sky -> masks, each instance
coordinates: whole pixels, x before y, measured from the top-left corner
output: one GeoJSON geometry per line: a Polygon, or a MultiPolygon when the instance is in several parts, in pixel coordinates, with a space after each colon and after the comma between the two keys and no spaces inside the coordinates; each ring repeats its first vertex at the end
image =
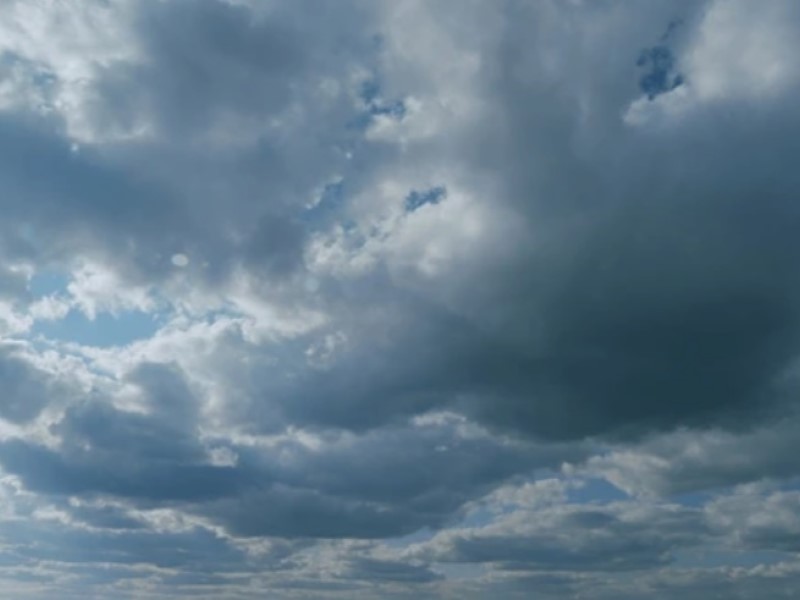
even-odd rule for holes
{"type": "Polygon", "coordinates": [[[297,599],[774,600],[795,597],[800,585],[800,192],[800,3],[790,0],[435,0],[4,0],[0,13],[0,597],[19,599],[297,599]]]}

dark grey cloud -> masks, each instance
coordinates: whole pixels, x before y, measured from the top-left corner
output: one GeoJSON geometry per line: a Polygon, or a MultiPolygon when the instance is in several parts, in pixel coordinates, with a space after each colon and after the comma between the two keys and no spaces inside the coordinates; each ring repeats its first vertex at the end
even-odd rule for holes
{"type": "Polygon", "coordinates": [[[270,16],[258,18],[247,7],[215,1],[194,6],[186,2],[142,5],[136,12],[134,26],[144,59],[141,64],[113,65],[100,75],[96,88],[99,125],[127,129],[135,126],[140,117],[156,119],[155,126],[173,136],[183,137],[203,130],[227,112],[242,117],[270,114],[286,104],[291,93],[292,74],[305,67],[306,57],[288,23],[274,23],[270,16]]]}
{"type": "MultiPolygon", "coordinates": [[[[543,438],[572,439],[588,436],[630,437],[681,426],[717,426],[736,429],[785,412],[785,399],[772,388],[797,354],[797,244],[796,175],[786,171],[786,157],[794,154],[798,116],[792,105],[782,103],[749,119],[750,104],[731,100],[724,114],[703,107],[668,130],[633,129],[622,120],[626,109],[637,99],[635,57],[649,35],[657,41],[660,31],[633,30],[638,15],[614,12],[596,26],[591,17],[563,7],[546,16],[558,27],[576,27],[588,36],[576,59],[582,70],[567,77],[539,62],[537,51],[552,38],[523,35],[520,30],[536,20],[536,10],[517,5],[502,45],[485,48],[485,62],[497,67],[476,92],[497,108],[495,120],[471,122],[455,134],[453,144],[421,145],[418,165],[438,153],[494,182],[499,190],[491,200],[497,210],[510,210],[528,236],[491,242],[512,245],[503,262],[483,259],[464,266],[470,276],[446,272],[433,282],[413,281],[414,292],[438,308],[415,299],[395,313],[397,324],[379,344],[369,333],[358,339],[359,350],[331,372],[293,381],[289,390],[277,390],[278,398],[300,396],[301,402],[286,401],[293,417],[354,426],[356,419],[385,420],[400,412],[441,405],[458,406],[489,424],[543,438]],[[609,54],[632,60],[605,60],[609,54]]],[[[407,282],[376,277],[375,285],[403,287],[407,282]]],[[[689,20],[701,20],[704,13],[678,6],[689,20]]]]}
{"type": "MultiPolygon", "coordinates": [[[[66,456],[39,446],[15,440],[4,443],[0,449],[1,461],[6,471],[21,476],[24,483],[31,491],[53,494],[111,494],[125,497],[165,501],[170,500],[202,499],[229,493],[241,487],[240,474],[230,467],[218,467],[205,464],[172,463],[170,455],[176,449],[161,442],[147,455],[139,448],[135,448],[139,454],[123,454],[119,464],[90,459],[80,462],[81,452],[66,456]],[[137,465],[129,464],[136,459],[137,465]],[[126,459],[127,464],[121,462],[126,459]]],[[[123,437],[122,442],[131,442],[123,437]]]]}
{"type": "Polygon", "coordinates": [[[241,463],[252,465],[255,473],[247,490],[197,508],[201,513],[226,526],[232,533],[243,536],[384,538],[409,534],[423,528],[436,528],[453,519],[467,503],[486,493],[499,483],[520,472],[553,467],[566,456],[580,449],[553,449],[499,442],[483,434],[466,436],[458,431],[463,425],[457,422],[423,426],[382,428],[361,436],[334,436],[330,439],[323,438],[319,450],[290,443],[279,445],[270,453],[260,455],[244,449],[240,449],[241,463]]]}
{"type": "MultiPolygon", "coordinates": [[[[379,306],[368,305],[375,295],[366,289],[362,299],[369,307],[356,306],[343,315],[347,333],[352,338],[348,346],[336,354],[333,368],[319,369],[291,362],[283,373],[277,368],[274,376],[255,379],[253,411],[256,415],[277,405],[288,421],[320,425],[335,426],[358,430],[377,426],[429,410],[450,405],[459,394],[476,395],[498,391],[520,390],[528,378],[527,365],[505,340],[487,334],[475,323],[434,304],[401,291],[396,292],[404,301],[393,299],[379,306]],[[270,398],[270,404],[262,402],[261,398],[270,398]]],[[[360,302],[348,293],[345,302],[360,302]]],[[[267,420],[259,417],[254,423],[272,424],[267,420]]]]}
{"type": "Polygon", "coordinates": [[[53,375],[38,368],[16,351],[13,346],[0,346],[0,378],[3,382],[3,390],[0,396],[0,417],[14,423],[24,423],[36,418],[45,407],[52,401],[52,397],[61,395],[66,396],[72,391],[67,386],[60,383],[53,375]]]}
{"type": "MultiPolygon", "coordinates": [[[[521,472],[556,467],[564,458],[577,459],[585,452],[577,447],[545,447],[495,438],[462,418],[451,415],[431,416],[432,422],[384,428],[360,435],[329,433],[310,446],[289,437],[267,448],[242,446],[223,440],[200,441],[198,427],[197,399],[178,370],[162,365],[142,364],[127,378],[143,392],[149,413],[118,409],[105,397],[71,405],[50,431],[62,441],[53,448],[19,438],[0,442],[0,463],[7,472],[18,476],[29,491],[60,497],[73,496],[94,498],[113,497],[148,509],[163,502],[209,518],[235,535],[298,538],[379,538],[409,534],[424,527],[437,527],[453,518],[466,503],[490,491],[493,486],[521,472]],[[212,461],[214,447],[224,448],[234,460],[221,464],[212,461]]],[[[80,520],[103,520],[103,514],[87,514],[83,508],[75,517],[80,520]]]]}
{"type": "Polygon", "coordinates": [[[60,447],[52,448],[20,439],[10,439],[0,443],[0,461],[6,471],[20,476],[28,488],[34,491],[60,495],[105,494],[150,500],[200,499],[233,493],[244,485],[243,474],[234,468],[210,464],[206,450],[197,438],[196,421],[186,410],[192,410],[191,398],[179,374],[161,366],[143,365],[131,376],[132,380],[139,382],[152,405],[150,414],[117,409],[108,398],[89,399],[68,407],[62,419],[51,427],[51,431],[62,440],[60,447]]]}
{"type": "Polygon", "coordinates": [[[95,156],[70,152],[69,142],[28,118],[5,118],[0,119],[0,154],[3,164],[0,181],[3,191],[3,211],[9,218],[4,222],[9,231],[8,258],[26,261],[34,260],[44,267],[74,260],[81,251],[110,255],[112,245],[120,262],[138,264],[149,271],[148,276],[163,277],[164,265],[157,260],[158,251],[168,252],[184,243],[182,239],[192,227],[191,219],[164,190],[129,178],[127,174],[95,156]],[[155,236],[151,232],[154,221],[165,228],[155,236]],[[131,255],[120,254],[122,248],[128,248],[131,255]]]}

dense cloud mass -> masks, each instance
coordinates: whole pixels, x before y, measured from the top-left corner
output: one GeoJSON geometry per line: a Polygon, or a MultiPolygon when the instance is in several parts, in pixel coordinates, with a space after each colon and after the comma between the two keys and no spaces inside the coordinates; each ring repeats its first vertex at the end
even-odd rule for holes
{"type": "Polygon", "coordinates": [[[0,5],[0,523],[0,596],[18,598],[431,598],[741,599],[792,598],[800,587],[800,290],[800,171],[791,165],[800,152],[800,5],[790,0],[557,1],[8,0],[0,5]]]}

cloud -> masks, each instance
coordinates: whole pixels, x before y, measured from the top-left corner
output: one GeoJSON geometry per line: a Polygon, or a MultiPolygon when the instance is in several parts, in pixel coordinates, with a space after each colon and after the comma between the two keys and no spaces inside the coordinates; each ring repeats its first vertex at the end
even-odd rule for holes
{"type": "Polygon", "coordinates": [[[17,350],[12,346],[0,347],[0,378],[3,382],[4,391],[0,403],[0,416],[5,419],[14,423],[24,423],[36,418],[43,409],[50,403],[52,395],[65,394],[66,390],[52,375],[38,368],[28,360],[17,350]]]}
{"type": "MultiPolygon", "coordinates": [[[[597,14],[550,7],[535,15],[518,6],[516,24],[542,19],[556,30],[570,26],[586,32],[585,42],[572,61],[584,70],[568,78],[535,51],[549,36],[506,35],[508,49],[479,36],[475,44],[482,50],[480,66],[450,80],[450,85],[475,99],[474,112],[455,115],[446,140],[418,142],[415,153],[398,156],[392,170],[427,173],[434,155],[447,190],[468,186],[487,195],[462,202],[455,193],[418,216],[397,214],[404,198],[419,186],[398,176],[376,197],[356,199],[355,226],[317,246],[314,257],[334,273],[356,267],[373,275],[371,285],[388,287],[395,296],[412,291],[414,305],[388,349],[404,357],[410,348],[424,348],[448,359],[447,367],[435,367],[437,395],[423,402],[458,407],[495,426],[543,437],[568,440],[589,435],[630,437],[683,425],[737,427],[785,409],[776,405],[772,385],[790,365],[796,352],[796,288],[791,258],[794,254],[792,176],[785,173],[786,137],[778,133],[796,122],[788,105],[756,123],[743,118],[731,123],[705,110],[667,130],[631,127],[620,118],[639,92],[634,88],[636,55],[659,40],[671,18],[652,24],[651,33],[630,24],[638,17],[619,11],[597,14]],[[462,227],[461,216],[491,202],[492,211],[478,212],[481,234],[470,236],[466,217],[463,236],[447,239],[462,227]],[[448,234],[430,235],[433,215],[443,214],[458,201],[460,213],[449,213],[448,234]],[[425,335],[438,325],[455,335],[479,331],[473,340],[460,339],[454,352],[448,334],[425,335]],[[465,399],[460,387],[467,377],[482,378],[465,399]],[[609,48],[632,61],[599,62],[609,48]],[[763,159],[754,164],[748,150],[757,142],[763,159]],[[493,162],[490,148],[502,148],[506,162],[493,162]],[[485,71],[506,56],[507,60],[491,79],[485,71]]],[[[376,367],[375,380],[425,381],[431,360],[414,367],[407,359],[376,367]]],[[[409,58],[404,67],[424,82],[442,66],[409,58]]],[[[383,357],[388,351],[371,338],[357,345],[370,357],[383,357]]],[[[440,26],[440,43],[464,44],[444,25],[440,26]]],[[[704,22],[705,15],[686,9],[688,22],[704,22]]],[[[745,103],[731,97],[730,111],[748,110],[745,103]]],[[[400,410],[405,410],[404,392],[395,392],[400,410]]],[[[680,62],[689,41],[674,50],[680,62]]],[[[461,27],[477,29],[477,22],[466,18],[461,27]]],[[[371,298],[359,295],[359,305],[368,305],[371,298]]]]}
{"type": "Polygon", "coordinates": [[[676,550],[702,543],[707,540],[709,528],[698,510],[672,505],[650,505],[634,502],[617,502],[601,505],[572,504],[562,499],[550,497],[531,506],[519,505],[505,510],[485,525],[456,527],[436,534],[432,539],[417,546],[410,552],[440,562],[471,563],[487,563],[498,569],[511,571],[574,572],[582,573],[648,570],[668,564],[676,550]]]}
{"type": "Polygon", "coordinates": [[[585,467],[587,471],[607,478],[621,488],[635,494],[662,495],[711,491],[750,481],[793,479],[799,472],[791,458],[796,450],[796,417],[789,417],[746,432],[734,433],[719,430],[695,431],[680,431],[662,436],[657,436],[639,445],[617,447],[604,454],[591,457],[585,467]]]}
{"type": "Polygon", "coordinates": [[[452,414],[360,434],[289,433],[264,444],[200,433],[201,403],[177,367],[143,363],[127,376],[129,391],[114,398],[101,397],[67,407],[60,419],[48,427],[57,442],[51,446],[17,437],[0,442],[0,462],[7,473],[17,476],[27,490],[50,497],[111,498],[145,508],[166,502],[206,518],[238,536],[377,538],[411,533],[423,527],[435,527],[446,521],[469,501],[489,491],[492,486],[520,472],[556,466],[561,459],[581,456],[581,448],[551,448],[495,438],[479,427],[452,414]]]}
{"type": "Polygon", "coordinates": [[[797,539],[800,526],[797,509],[800,502],[800,494],[796,489],[784,490],[775,490],[763,485],[751,484],[737,488],[731,495],[718,498],[707,507],[711,522],[721,529],[729,531],[735,543],[746,548],[783,551],[797,553],[800,549],[797,539]]]}
{"type": "Polygon", "coordinates": [[[230,0],[164,2],[12,0],[0,7],[0,546],[0,582],[16,597],[208,597],[363,598],[525,597],[650,598],[787,595],[797,579],[796,465],[798,321],[797,149],[797,7],[787,0],[620,3],[486,1],[289,3],[230,0]]]}
{"type": "Polygon", "coordinates": [[[262,473],[272,473],[271,481],[263,479],[249,491],[216,502],[200,510],[238,535],[272,535],[286,537],[334,537],[380,538],[410,534],[420,529],[437,527],[450,519],[469,501],[481,496],[494,485],[521,471],[547,468],[575,449],[552,450],[494,440],[483,432],[469,432],[469,425],[445,422],[406,427],[383,428],[361,436],[349,436],[318,439],[310,446],[290,442],[280,446],[281,459],[276,465],[268,455],[250,460],[269,461],[261,467],[262,473]]]}

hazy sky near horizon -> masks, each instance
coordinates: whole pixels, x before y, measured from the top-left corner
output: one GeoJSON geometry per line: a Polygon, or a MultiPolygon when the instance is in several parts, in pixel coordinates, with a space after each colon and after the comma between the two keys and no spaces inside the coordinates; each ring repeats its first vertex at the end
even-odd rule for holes
{"type": "Polygon", "coordinates": [[[0,13],[0,597],[19,599],[398,599],[769,600],[794,597],[800,586],[800,157],[800,3],[790,0],[585,1],[581,0],[4,0],[0,13]]]}

